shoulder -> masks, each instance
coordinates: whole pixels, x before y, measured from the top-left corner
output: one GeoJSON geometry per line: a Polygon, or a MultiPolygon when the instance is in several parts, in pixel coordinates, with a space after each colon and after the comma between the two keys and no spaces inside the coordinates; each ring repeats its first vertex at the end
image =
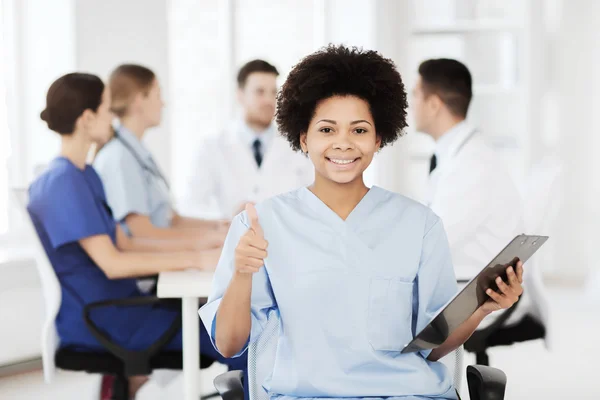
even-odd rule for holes
{"type": "Polygon", "coordinates": [[[386,202],[390,205],[395,208],[407,209],[420,215],[425,215],[433,213],[430,208],[423,204],[415,200],[401,194],[394,192],[375,186],[370,189],[376,191],[376,195],[377,195],[381,202],[386,202]]]}
{"type": "Polygon", "coordinates": [[[97,173],[105,184],[118,181],[125,178],[130,179],[142,176],[143,168],[133,154],[119,141],[113,139],[103,147],[96,157],[93,163],[94,173],[97,173]]]}
{"type": "Polygon", "coordinates": [[[201,142],[201,146],[204,148],[216,149],[217,148],[225,148],[228,144],[237,139],[237,135],[232,130],[228,128],[221,131],[217,134],[210,135],[204,138],[201,142]]]}
{"type": "Polygon", "coordinates": [[[81,170],[80,170],[67,160],[62,158],[57,158],[51,162],[47,169],[31,184],[32,188],[50,187],[58,185],[64,185],[70,182],[77,182],[84,179],[84,176],[81,170]]]}
{"type": "Polygon", "coordinates": [[[496,165],[501,163],[499,155],[488,140],[480,133],[479,133],[466,143],[465,144],[463,149],[458,153],[457,158],[461,164],[469,167],[476,164],[480,167],[477,170],[486,169],[481,167],[486,165],[496,165]]]}
{"type": "Polygon", "coordinates": [[[381,219],[382,223],[388,222],[399,225],[410,225],[423,230],[424,234],[441,221],[440,217],[436,214],[427,206],[415,200],[401,194],[397,193],[375,186],[370,190],[374,190],[378,203],[382,206],[374,208],[375,217],[381,219]]]}
{"type": "Polygon", "coordinates": [[[86,168],[85,173],[88,179],[95,187],[99,189],[103,192],[103,184],[101,178],[94,167],[92,165],[88,165],[86,168]]]}
{"type": "Polygon", "coordinates": [[[135,163],[136,160],[129,150],[118,140],[113,139],[104,146],[97,155],[93,164],[97,171],[101,173],[103,170],[113,166],[118,166],[124,163],[135,163]]]}
{"type": "MultiPolygon", "coordinates": [[[[262,224],[268,225],[273,222],[279,221],[286,216],[290,216],[291,211],[300,212],[305,209],[304,208],[298,193],[305,188],[295,189],[295,190],[277,195],[264,200],[255,205],[259,219],[262,224]]],[[[236,216],[243,224],[249,227],[250,223],[245,211],[243,211],[236,216]]]]}
{"type": "Polygon", "coordinates": [[[29,204],[33,207],[40,203],[49,203],[53,199],[60,197],[65,199],[75,195],[78,190],[81,190],[82,185],[87,185],[86,179],[82,171],[78,169],[68,161],[62,158],[58,158],[51,162],[48,168],[38,177],[33,181],[29,188],[29,204]]]}
{"type": "Polygon", "coordinates": [[[459,154],[457,158],[458,162],[455,169],[456,178],[462,181],[475,183],[476,182],[494,183],[494,185],[510,184],[512,181],[508,167],[498,151],[492,146],[493,145],[480,134],[472,139],[459,154]],[[466,181],[465,177],[471,177],[466,181]]]}

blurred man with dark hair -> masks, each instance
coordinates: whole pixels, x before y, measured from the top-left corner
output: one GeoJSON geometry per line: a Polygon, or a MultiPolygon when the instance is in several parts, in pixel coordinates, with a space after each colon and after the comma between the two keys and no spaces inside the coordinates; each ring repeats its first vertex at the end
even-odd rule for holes
{"type": "Polygon", "coordinates": [[[218,208],[218,217],[229,219],[243,209],[248,202],[253,203],[307,185],[313,181],[314,171],[309,161],[301,155],[294,153],[285,139],[281,138],[273,121],[275,113],[278,70],[268,62],[261,60],[254,60],[245,64],[239,71],[237,77],[237,98],[242,110],[241,116],[222,134],[205,141],[191,172],[192,176],[185,201],[186,208],[198,216],[215,203],[218,208]]]}
{"type": "Polygon", "coordinates": [[[436,141],[435,150],[430,162],[430,179],[427,203],[442,219],[448,235],[456,276],[459,281],[470,280],[482,269],[518,234],[523,233],[523,221],[522,200],[505,164],[485,141],[483,135],[466,120],[472,97],[472,77],[466,66],[458,61],[450,59],[432,59],[423,62],[419,68],[419,76],[413,91],[412,108],[416,130],[428,134],[436,141]]]}

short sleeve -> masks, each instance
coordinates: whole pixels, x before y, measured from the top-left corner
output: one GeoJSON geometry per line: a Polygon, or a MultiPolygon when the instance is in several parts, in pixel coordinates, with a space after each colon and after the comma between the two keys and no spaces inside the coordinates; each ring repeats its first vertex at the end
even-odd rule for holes
{"type": "MultiPolygon", "coordinates": [[[[458,290],[447,237],[441,219],[431,212],[427,219],[426,230],[423,240],[419,270],[417,276],[417,285],[416,300],[413,305],[413,315],[416,315],[416,333],[420,332],[454,296],[458,290]]],[[[430,350],[420,352],[425,358],[429,356],[430,350]]]]}
{"type": "MultiPolygon", "coordinates": [[[[245,221],[245,211],[235,217],[232,221],[216,271],[212,287],[212,291],[207,304],[199,310],[199,314],[211,338],[213,345],[218,350],[215,345],[216,315],[222,299],[235,271],[234,262],[234,253],[239,240],[246,232],[249,226],[245,221]]],[[[267,321],[269,311],[277,308],[267,272],[265,266],[253,275],[252,282],[251,307],[251,330],[249,339],[246,345],[236,356],[243,354],[249,344],[253,343],[260,335],[267,321]]]]}
{"type": "Polygon", "coordinates": [[[76,173],[63,176],[54,180],[51,186],[45,191],[43,199],[39,200],[40,204],[37,216],[41,222],[49,238],[51,245],[55,248],[92,236],[105,234],[110,235],[111,229],[107,221],[112,221],[112,219],[96,198],[89,184],[81,173],[76,173]]]}
{"type": "Polygon", "coordinates": [[[149,196],[144,172],[142,168],[132,155],[128,154],[118,147],[114,146],[107,148],[100,152],[94,163],[94,167],[101,177],[105,190],[108,203],[113,211],[114,218],[118,221],[122,221],[130,214],[150,215],[149,196]]]}

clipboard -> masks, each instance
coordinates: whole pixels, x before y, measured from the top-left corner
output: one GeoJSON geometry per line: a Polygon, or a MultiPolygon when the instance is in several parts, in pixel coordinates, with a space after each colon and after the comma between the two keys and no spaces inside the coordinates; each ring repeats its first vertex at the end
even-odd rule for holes
{"type": "Polygon", "coordinates": [[[523,234],[517,236],[476,276],[456,295],[448,303],[443,309],[439,311],[429,324],[418,333],[403,349],[401,354],[433,349],[439,346],[490,297],[485,293],[488,288],[496,291],[498,288],[495,282],[496,277],[500,276],[506,281],[506,269],[510,266],[515,267],[519,260],[524,263],[548,240],[548,236],[528,235],[523,234]]]}

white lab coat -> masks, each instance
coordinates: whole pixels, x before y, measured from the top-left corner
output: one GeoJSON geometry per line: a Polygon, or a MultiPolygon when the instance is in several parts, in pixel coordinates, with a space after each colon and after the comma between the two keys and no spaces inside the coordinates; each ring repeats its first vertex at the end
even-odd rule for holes
{"type": "MultiPolygon", "coordinates": [[[[523,200],[504,163],[496,153],[485,141],[481,133],[465,122],[452,129],[457,129],[443,155],[442,160],[431,174],[428,191],[427,201],[435,213],[442,218],[448,237],[457,279],[471,279],[484,267],[518,234],[524,233],[523,200]]],[[[528,283],[526,265],[525,274],[525,290],[529,295],[523,296],[516,311],[510,317],[506,324],[517,323],[525,314],[533,314],[546,323],[543,312],[541,316],[539,311],[546,304],[538,305],[538,300],[542,301],[537,278],[528,283]]],[[[499,314],[494,312],[491,318],[485,320],[480,329],[493,321],[499,314]]]]}
{"type": "Polygon", "coordinates": [[[428,194],[428,202],[433,211],[441,217],[448,235],[457,279],[471,279],[512,239],[524,230],[522,199],[505,166],[493,149],[486,144],[481,134],[469,124],[463,123],[458,129],[442,158],[438,154],[438,167],[431,173],[428,194]]]}
{"type": "Polygon", "coordinates": [[[216,137],[208,138],[201,147],[194,165],[182,206],[187,215],[204,216],[207,210],[215,210],[218,218],[232,218],[239,210],[240,206],[246,202],[259,202],[271,197],[311,184],[314,179],[314,168],[309,159],[300,153],[294,152],[287,141],[277,133],[271,139],[264,152],[262,166],[258,168],[251,149],[237,131],[239,124],[234,124],[224,132],[216,137]]]}

